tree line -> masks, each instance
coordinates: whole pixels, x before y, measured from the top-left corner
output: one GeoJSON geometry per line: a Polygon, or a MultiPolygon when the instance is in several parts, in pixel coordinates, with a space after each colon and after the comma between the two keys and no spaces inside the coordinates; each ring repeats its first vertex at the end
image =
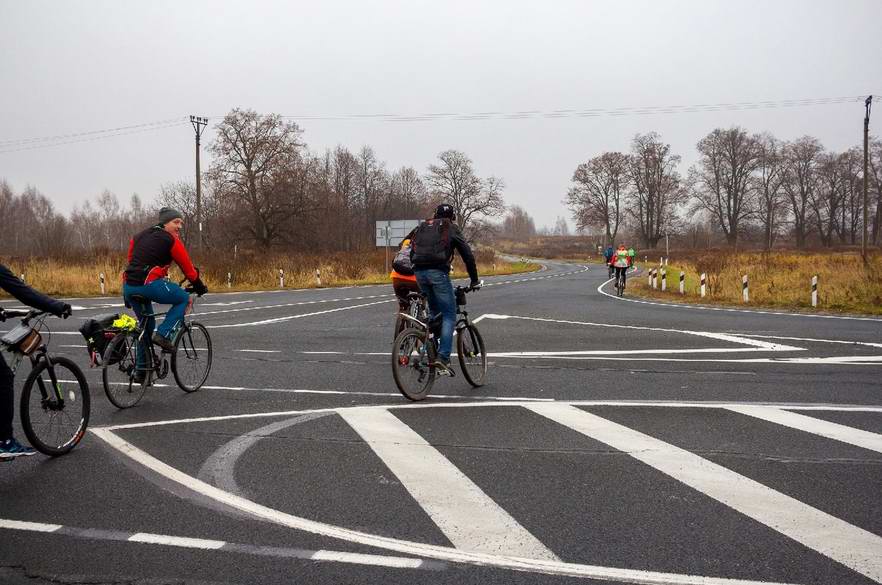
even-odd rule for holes
{"type": "MultiPolygon", "coordinates": [[[[306,147],[300,126],[277,115],[234,109],[217,124],[215,138],[207,147],[211,162],[204,173],[201,203],[202,238],[206,253],[227,253],[235,247],[260,251],[351,251],[374,247],[375,221],[426,218],[441,200],[450,203],[456,210],[459,224],[472,239],[505,213],[503,180],[495,176],[480,177],[471,159],[461,150],[444,150],[422,173],[411,166],[390,170],[369,145],[354,152],[343,146],[317,153],[306,147]]],[[[0,234],[0,250],[7,256],[63,256],[75,253],[125,249],[131,236],[152,221],[159,207],[166,205],[179,209],[185,218],[184,240],[193,245],[198,227],[195,181],[183,180],[162,185],[156,198],[146,206],[138,195],[133,195],[126,206],[110,191],[77,206],[68,217],[58,211],[47,197],[32,186],[16,195],[5,181],[0,181],[0,213],[12,228],[0,234]]]]}
{"type": "MultiPolygon", "coordinates": [[[[760,243],[768,250],[778,242],[788,241],[797,247],[859,244],[863,227],[863,151],[858,146],[842,152],[827,151],[815,137],[805,136],[792,141],[781,141],[768,133],[752,134],[740,127],[716,128],[697,142],[698,160],[682,175],[679,170],[681,159],[656,132],[635,135],[629,153],[605,152],[576,167],[565,201],[579,230],[599,232],[612,243],[624,232],[637,239],[643,248],[655,248],[665,235],[678,236],[697,245],[701,239],[715,235],[733,247],[744,241],[760,243]]],[[[882,141],[873,139],[870,146],[868,182],[870,205],[868,229],[870,243],[878,246],[882,224],[882,141]]]]}

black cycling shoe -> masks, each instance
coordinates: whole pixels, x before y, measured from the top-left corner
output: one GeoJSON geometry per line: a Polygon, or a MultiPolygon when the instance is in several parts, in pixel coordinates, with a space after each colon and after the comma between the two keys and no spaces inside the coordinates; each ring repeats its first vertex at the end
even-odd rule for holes
{"type": "Polygon", "coordinates": [[[450,366],[450,360],[438,357],[431,365],[434,368],[437,375],[444,376],[455,377],[455,373],[450,366]]]}
{"type": "Polygon", "coordinates": [[[170,353],[174,353],[175,349],[174,344],[167,338],[157,333],[153,333],[152,340],[153,344],[159,346],[165,352],[170,353]]]}

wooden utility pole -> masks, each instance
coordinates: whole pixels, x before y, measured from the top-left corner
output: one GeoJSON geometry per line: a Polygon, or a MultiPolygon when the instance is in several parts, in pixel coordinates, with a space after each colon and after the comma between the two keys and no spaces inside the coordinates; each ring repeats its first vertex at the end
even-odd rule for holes
{"type": "Polygon", "coordinates": [[[201,135],[208,122],[208,118],[190,115],[190,120],[195,130],[196,156],[196,218],[198,234],[197,239],[197,249],[201,254],[203,245],[202,232],[201,185],[200,151],[201,135]]]}
{"type": "Polygon", "coordinates": [[[872,100],[872,94],[865,99],[864,138],[863,144],[864,152],[863,179],[863,217],[862,244],[861,248],[863,263],[867,264],[868,226],[868,146],[869,124],[872,100]]]}

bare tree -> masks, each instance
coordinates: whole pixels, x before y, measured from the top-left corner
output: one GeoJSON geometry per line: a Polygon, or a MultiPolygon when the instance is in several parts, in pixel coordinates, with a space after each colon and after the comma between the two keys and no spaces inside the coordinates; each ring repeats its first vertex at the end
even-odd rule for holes
{"type": "Polygon", "coordinates": [[[841,204],[844,197],[846,178],[844,171],[843,156],[833,153],[824,153],[819,156],[817,172],[817,183],[809,203],[817,232],[822,244],[827,247],[832,246],[835,232],[842,230],[838,224],[841,204]]]}
{"type": "Polygon", "coordinates": [[[300,161],[300,150],[302,146],[298,139],[301,131],[295,123],[287,123],[277,114],[261,115],[251,110],[233,109],[216,128],[216,139],[208,149],[215,156],[208,175],[218,196],[228,198],[235,208],[241,208],[247,215],[245,231],[260,247],[267,248],[284,239],[283,231],[287,226],[292,210],[284,189],[275,184],[300,161]]]}
{"type": "Polygon", "coordinates": [[[672,154],[670,145],[662,142],[660,136],[654,132],[646,134],[637,134],[633,140],[628,172],[632,187],[632,191],[628,199],[628,210],[635,220],[642,246],[648,248],[654,248],[665,233],[670,232],[676,219],[676,207],[683,201],[683,193],[677,168],[681,157],[672,154]]]}
{"type": "Polygon", "coordinates": [[[569,228],[565,218],[558,216],[555,222],[555,226],[553,230],[553,235],[562,236],[569,236],[569,228]]]}
{"type": "Polygon", "coordinates": [[[724,234],[729,245],[735,246],[744,223],[751,215],[753,208],[751,178],[759,160],[759,147],[757,138],[749,134],[739,126],[724,130],[719,128],[714,130],[698,142],[697,147],[700,157],[697,165],[690,170],[689,183],[692,189],[692,193],[699,206],[707,210],[719,225],[724,234]]]}
{"type": "Polygon", "coordinates": [[[516,205],[509,208],[503,220],[501,228],[502,234],[515,239],[526,239],[536,234],[534,219],[521,207],[516,205]]]}
{"type": "Polygon", "coordinates": [[[871,240],[875,246],[879,243],[879,236],[882,231],[882,197],[882,140],[877,139],[873,139],[869,146],[868,193],[868,199],[872,198],[875,203],[875,211],[873,219],[871,240]]]}
{"type": "Polygon", "coordinates": [[[605,232],[607,242],[613,243],[623,222],[626,189],[628,184],[628,156],[618,152],[606,152],[578,166],[572,177],[573,186],[569,190],[565,202],[569,208],[576,223],[577,231],[592,227],[601,227],[605,232]]]}
{"type": "Polygon", "coordinates": [[[807,235],[810,231],[809,214],[810,204],[817,186],[817,170],[819,158],[824,149],[817,139],[809,136],[805,136],[784,146],[785,170],[785,178],[783,185],[789,206],[793,224],[794,237],[798,248],[805,247],[807,235]]]}
{"type": "Polygon", "coordinates": [[[862,214],[863,159],[861,149],[854,147],[843,153],[839,162],[842,166],[843,180],[843,196],[840,208],[840,215],[837,225],[839,239],[840,243],[849,243],[853,245],[857,243],[863,221],[862,214]]]}
{"type": "Polygon", "coordinates": [[[472,239],[478,235],[480,225],[477,220],[500,216],[506,211],[502,195],[504,184],[500,178],[492,177],[483,180],[478,177],[473,169],[472,162],[464,153],[454,150],[448,150],[439,154],[439,164],[429,165],[426,180],[434,198],[448,203],[455,208],[458,223],[468,238],[472,239]]]}
{"type": "Polygon", "coordinates": [[[764,134],[757,137],[757,164],[755,172],[752,178],[753,189],[756,194],[754,201],[756,209],[755,215],[763,229],[765,249],[770,250],[775,242],[780,224],[786,211],[783,198],[784,162],[779,141],[769,134],[764,134]]]}

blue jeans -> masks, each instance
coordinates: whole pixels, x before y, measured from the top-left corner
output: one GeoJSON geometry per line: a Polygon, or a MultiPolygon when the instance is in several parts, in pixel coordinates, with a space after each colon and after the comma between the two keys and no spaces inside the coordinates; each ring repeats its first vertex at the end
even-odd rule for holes
{"type": "MultiPolygon", "coordinates": [[[[178,326],[183,320],[189,299],[189,294],[181,287],[164,279],[160,279],[145,285],[137,286],[124,283],[123,288],[123,298],[133,309],[139,320],[143,313],[154,313],[152,303],[148,301],[146,305],[131,300],[131,295],[140,295],[154,302],[173,305],[156,331],[160,335],[171,340],[178,326]]],[[[155,326],[155,317],[148,317],[146,325],[146,336],[151,337],[155,326]]],[[[138,367],[143,367],[144,361],[143,348],[139,346],[137,350],[137,357],[138,367]]]]}
{"type": "Polygon", "coordinates": [[[456,322],[456,300],[449,274],[446,270],[436,269],[427,269],[423,270],[415,270],[415,275],[420,288],[427,298],[430,311],[430,319],[440,313],[442,317],[442,324],[440,340],[439,357],[449,361],[452,350],[454,329],[456,322]]]}

